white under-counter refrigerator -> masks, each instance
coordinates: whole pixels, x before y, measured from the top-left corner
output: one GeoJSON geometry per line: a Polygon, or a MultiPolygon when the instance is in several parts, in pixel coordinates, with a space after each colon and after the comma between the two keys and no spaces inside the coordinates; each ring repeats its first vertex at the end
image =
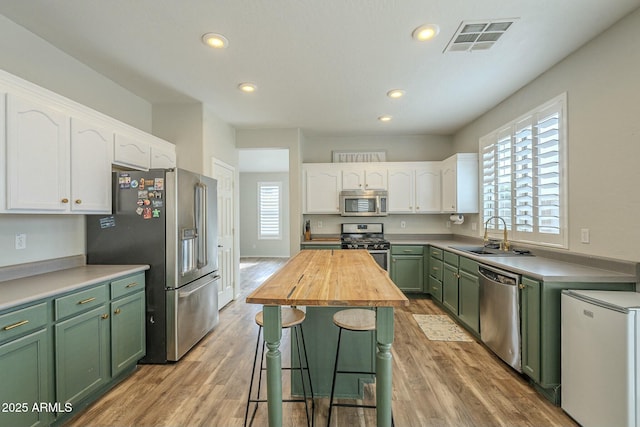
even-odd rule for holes
{"type": "Polygon", "coordinates": [[[640,427],[640,381],[640,292],[564,290],[561,299],[561,405],[564,411],[584,427],[597,426],[629,426],[640,427]]]}

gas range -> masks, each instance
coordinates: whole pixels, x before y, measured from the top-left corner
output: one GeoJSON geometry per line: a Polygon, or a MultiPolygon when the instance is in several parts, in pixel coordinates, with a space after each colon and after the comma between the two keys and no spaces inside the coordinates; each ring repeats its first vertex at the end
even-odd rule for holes
{"type": "Polygon", "coordinates": [[[352,223],[345,224],[342,224],[342,231],[341,235],[342,249],[357,249],[378,250],[390,250],[390,242],[384,239],[383,228],[383,224],[381,223],[358,224],[352,223]]]}

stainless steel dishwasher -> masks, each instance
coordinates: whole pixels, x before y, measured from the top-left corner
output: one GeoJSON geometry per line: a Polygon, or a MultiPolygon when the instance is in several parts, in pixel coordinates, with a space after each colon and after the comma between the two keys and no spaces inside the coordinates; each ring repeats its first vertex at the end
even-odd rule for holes
{"type": "Polygon", "coordinates": [[[480,331],[482,340],[495,354],[519,372],[522,372],[521,365],[520,305],[519,291],[520,275],[504,271],[485,265],[479,265],[480,293],[480,331]]]}

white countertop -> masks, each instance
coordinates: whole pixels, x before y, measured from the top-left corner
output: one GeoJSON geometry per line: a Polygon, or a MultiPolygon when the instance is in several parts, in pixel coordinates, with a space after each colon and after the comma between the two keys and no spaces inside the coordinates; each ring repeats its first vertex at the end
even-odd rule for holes
{"type": "Polygon", "coordinates": [[[0,311],[27,303],[95,284],[149,269],[149,265],[86,265],[17,279],[0,282],[0,311]]]}

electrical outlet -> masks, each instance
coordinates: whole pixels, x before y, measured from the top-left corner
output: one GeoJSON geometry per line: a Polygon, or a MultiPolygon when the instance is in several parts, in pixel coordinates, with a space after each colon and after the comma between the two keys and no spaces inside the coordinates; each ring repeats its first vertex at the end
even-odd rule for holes
{"type": "Polygon", "coordinates": [[[406,223],[405,221],[401,221],[400,223],[400,227],[403,229],[406,228],[406,223]]]}
{"type": "Polygon", "coordinates": [[[323,227],[323,223],[322,221],[318,221],[317,224],[317,228],[319,229],[323,227]]]}
{"type": "Polygon", "coordinates": [[[451,228],[451,221],[446,221],[446,228],[451,228]]]}
{"type": "Polygon", "coordinates": [[[20,233],[15,235],[15,249],[19,250],[27,248],[26,247],[26,234],[22,233],[20,233]]]}
{"type": "Polygon", "coordinates": [[[471,222],[471,227],[472,231],[477,231],[477,224],[478,223],[474,222],[472,224],[471,222]]]}
{"type": "Polygon", "coordinates": [[[590,241],[590,233],[589,229],[585,228],[581,229],[581,243],[588,244],[590,241]]]}

